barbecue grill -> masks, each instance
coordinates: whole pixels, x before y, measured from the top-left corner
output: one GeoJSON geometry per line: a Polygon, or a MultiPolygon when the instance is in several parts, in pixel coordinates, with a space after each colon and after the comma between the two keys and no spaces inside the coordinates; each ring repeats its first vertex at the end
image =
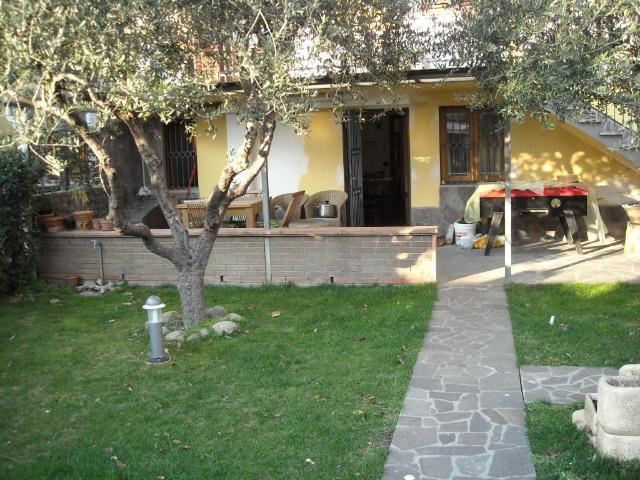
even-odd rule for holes
{"type": "MultiPolygon", "coordinates": [[[[587,216],[587,205],[588,191],[586,187],[578,184],[567,186],[560,186],[544,187],[542,192],[537,192],[530,189],[512,189],[512,210],[522,215],[552,216],[557,217],[568,242],[573,242],[578,253],[582,255],[582,248],[578,234],[576,216],[587,216]]],[[[484,218],[491,218],[488,235],[489,235],[485,255],[489,255],[493,245],[493,241],[502,221],[504,214],[504,202],[505,190],[501,188],[488,191],[480,195],[480,215],[484,218]]]]}

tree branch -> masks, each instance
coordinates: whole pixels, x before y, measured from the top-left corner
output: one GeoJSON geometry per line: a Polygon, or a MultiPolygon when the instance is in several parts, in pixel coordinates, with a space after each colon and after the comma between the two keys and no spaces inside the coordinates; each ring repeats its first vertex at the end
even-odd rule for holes
{"type": "Polygon", "coordinates": [[[105,174],[111,193],[109,197],[109,216],[117,231],[121,234],[141,238],[146,247],[152,252],[170,261],[176,265],[183,265],[188,258],[177,249],[167,246],[154,237],[147,225],[140,223],[132,223],[126,220],[122,213],[122,206],[124,202],[124,193],[112,157],[104,145],[104,138],[100,138],[97,134],[90,133],[85,121],[78,112],[63,111],[61,115],[78,133],[96,155],[99,161],[101,171],[105,174]]]}

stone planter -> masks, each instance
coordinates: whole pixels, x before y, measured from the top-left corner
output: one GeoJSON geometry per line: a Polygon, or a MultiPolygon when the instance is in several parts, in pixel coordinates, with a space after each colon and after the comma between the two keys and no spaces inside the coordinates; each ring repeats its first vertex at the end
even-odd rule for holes
{"type": "Polygon", "coordinates": [[[46,231],[51,233],[58,232],[64,230],[64,218],[62,217],[52,215],[42,218],[42,221],[46,231]]]}
{"type": "Polygon", "coordinates": [[[598,386],[598,406],[597,413],[599,425],[599,429],[615,435],[635,435],[640,436],[640,378],[631,376],[621,376],[609,377],[605,376],[600,378],[598,386]]]}
{"type": "Polygon", "coordinates": [[[95,215],[95,211],[74,211],[72,214],[75,220],[77,229],[88,230],[91,228],[91,220],[95,215]]]}
{"type": "Polygon", "coordinates": [[[602,455],[622,460],[640,459],[640,374],[640,365],[628,365],[621,368],[618,376],[604,376],[600,378],[597,395],[587,394],[585,400],[585,409],[574,412],[572,419],[575,425],[589,433],[592,443],[602,455]]]}

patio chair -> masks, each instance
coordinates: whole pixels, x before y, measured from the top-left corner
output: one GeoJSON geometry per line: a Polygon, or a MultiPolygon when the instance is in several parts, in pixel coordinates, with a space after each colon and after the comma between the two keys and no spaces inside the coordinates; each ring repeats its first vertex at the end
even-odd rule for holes
{"type": "Polygon", "coordinates": [[[201,201],[188,201],[184,203],[187,205],[187,210],[189,223],[188,228],[203,228],[206,215],[207,211],[207,200],[201,201]]]}
{"type": "Polygon", "coordinates": [[[296,218],[296,214],[299,218],[302,203],[308,198],[304,190],[289,194],[286,195],[291,195],[291,200],[289,203],[284,215],[281,226],[285,228],[289,226],[290,222],[296,218]]]}
{"type": "Polygon", "coordinates": [[[348,194],[342,191],[334,190],[329,190],[316,193],[310,196],[304,207],[306,216],[306,220],[298,220],[291,222],[290,227],[317,227],[340,226],[343,212],[343,207],[348,198],[348,194]],[[336,218],[317,218],[316,205],[327,201],[336,206],[336,218]]]}
{"type": "Polygon", "coordinates": [[[277,219],[276,211],[276,207],[279,207],[285,215],[289,208],[295,195],[302,193],[300,202],[297,208],[292,213],[290,220],[297,220],[301,218],[302,209],[309,199],[309,196],[305,194],[304,190],[300,192],[282,194],[274,197],[270,203],[270,215],[272,219],[277,219]]]}

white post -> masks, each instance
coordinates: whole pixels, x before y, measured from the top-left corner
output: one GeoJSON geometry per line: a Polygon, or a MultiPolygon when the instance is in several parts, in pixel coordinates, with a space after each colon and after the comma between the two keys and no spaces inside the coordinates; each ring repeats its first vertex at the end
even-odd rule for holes
{"type": "Polygon", "coordinates": [[[506,119],[504,130],[504,165],[505,187],[505,205],[504,209],[505,221],[505,284],[509,285],[512,281],[511,274],[512,276],[512,209],[511,201],[512,197],[511,180],[511,149],[510,126],[510,119],[506,119]]]}
{"type": "MultiPolygon", "coordinates": [[[[266,161],[261,171],[262,191],[262,204],[263,224],[264,230],[270,230],[269,197],[269,193],[268,170],[267,163],[266,161]]],[[[272,279],[271,257],[270,240],[269,236],[265,235],[264,239],[265,259],[265,274],[267,283],[271,283],[272,279]]]]}

